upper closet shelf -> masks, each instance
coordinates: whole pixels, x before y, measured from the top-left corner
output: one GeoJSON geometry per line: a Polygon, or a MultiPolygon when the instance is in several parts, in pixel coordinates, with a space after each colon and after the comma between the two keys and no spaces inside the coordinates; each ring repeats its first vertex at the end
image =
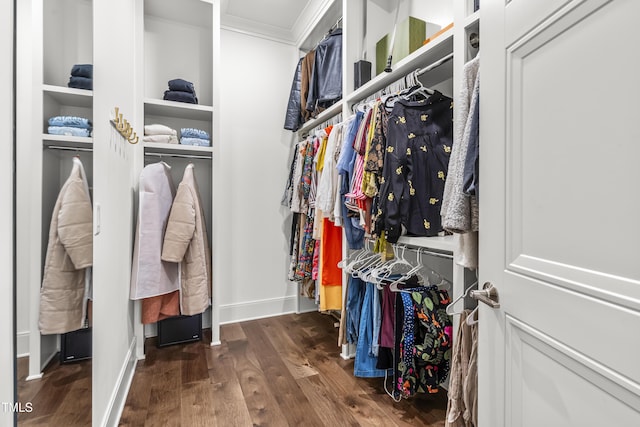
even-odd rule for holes
{"type": "Polygon", "coordinates": [[[446,236],[422,237],[401,236],[397,243],[415,247],[425,248],[448,253],[453,253],[455,247],[454,236],[450,235],[446,236]]]}
{"type": "Polygon", "coordinates": [[[325,4],[322,9],[318,14],[314,22],[309,22],[307,26],[308,30],[301,35],[298,45],[300,50],[307,52],[315,48],[331,28],[335,26],[338,21],[342,18],[343,9],[342,0],[330,0],[325,2],[325,4]]]}
{"type": "Polygon", "coordinates": [[[85,107],[92,107],[93,99],[93,93],[91,90],[87,90],[43,84],[43,92],[54,99],[59,104],[68,106],[85,107]]]}
{"type": "Polygon", "coordinates": [[[43,144],[46,146],[58,146],[74,148],[92,148],[93,145],[93,141],[92,137],[88,137],[68,136],[64,135],[42,134],[43,144]]]}
{"type": "Polygon", "coordinates": [[[465,18],[464,24],[465,28],[469,28],[479,24],[480,14],[479,10],[478,10],[465,18]]]}
{"type": "Polygon", "coordinates": [[[381,90],[410,73],[422,67],[427,66],[441,59],[447,55],[453,53],[453,28],[451,28],[432,41],[423,46],[412,53],[395,64],[392,72],[380,74],[347,96],[347,103],[353,104],[365,99],[371,95],[381,90]]]}
{"type": "Polygon", "coordinates": [[[173,156],[195,156],[198,158],[204,157],[208,158],[212,157],[213,147],[195,146],[176,144],[153,143],[149,142],[144,144],[145,155],[158,155],[158,157],[162,155],[173,156]]]}
{"type": "Polygon", "coordinates": [[[317,118],[310,120],[303,124],[300,129],[298,129],[299,134],[303,134],[333,117],[342,112],[342,107],[343,105],[342,100],[338,100],[337,102],[329,107],[317,116],[317,118]]]}
{"type": "Polygon", "coordinates": [[[188,119],[206,121],[211,121],[212,117],[213,107],[211,106],[170,101],[156,99],[146,98],[144,115],[163,116],[188,119]]]}

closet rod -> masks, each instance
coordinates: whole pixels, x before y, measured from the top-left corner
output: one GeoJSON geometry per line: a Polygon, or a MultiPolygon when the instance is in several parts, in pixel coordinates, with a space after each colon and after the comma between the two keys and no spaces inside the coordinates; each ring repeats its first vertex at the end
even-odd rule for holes
{"type": "Polygon", "coordinates": [[[145,156],[149,156],[160,157],[160,158],[165,157],[190,158],[188,159],[204,159],[209,160],[213,157],[209,156],[191,155],[186,154],[170,153],[145,153],[145,156]]]}
{"type": "Polygon", "coordinates": [[[449,259],[449,260],[453,259],[453,255],[441,252],[433,251],[425,248],[408,246],[405,244],[392,244],[397,248],[402,248],[421,254],[429,255],[442,258],[449,259]]]}
{"type": "Polygon", "coordinates": [[[91,152],[94,150],[91,148],[83,148],[77,147],[79,148],[62,146],[49,145],[47,148],[52,149],[69,151],[82,152],[91,152]]]}
{"type": "Polygon", "coordinates": [[[449,60],[453,58],[453,53],[450,53],[442,58],[427,66],[423,68],[416,71],[416,76],[419,76],[441,65],[449,60]]]}

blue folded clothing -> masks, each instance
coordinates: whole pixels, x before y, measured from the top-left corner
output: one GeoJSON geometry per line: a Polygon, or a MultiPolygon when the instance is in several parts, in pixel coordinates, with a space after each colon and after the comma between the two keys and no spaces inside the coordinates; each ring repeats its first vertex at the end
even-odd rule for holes
{"type": "Polygon", "coordinates": [[[85,89],[92,90],[92,78],[73,76],[71,76],[68,85],[68,87],[73,88],[85,89]]]}
{"type": "Polygon", "coordinates": [[[182,137],[180,140],[180,144],[184,145],[201,146],[211,146],[211,141],[206,139],[196,138],[182,137]]]}
{"type": "Polygon", "coordinates": [[[168,90],[164,92],[163,100],[167,100],[181,102],[194,104],[198,104],[197,98],[192,94],[187,92],[177,91],[170,91],[168,90]]]}
{"type": "Polygon", "coordinates": [[[92,125],[91,120],[85,118],[70,116],[54,116],[56,117],[51,117],[48,121],[49,126],[66,127],[71,127],[87,129],[91,129],[92,125]]]}
{"type": "Polygon", "coordinates": [[[210,140],[210,136],[206,131],[198,129],[192,128],[181,128],[180,135],[181,133],[181,137],[192,138],[198,138],[203,139],[210,140]]]}
{"type": "Polygon", "coordinates": [[[168,82],[169,91],[178,91],[187,92],[192,94],[196,96],[194,85],[190,82],[179,78],[177,79],[173,79],[168,82]]]}
{"type": "Polygon", "coordinates": [[[91,130],[87,129],[73,127],[55,126],[48,126],[48,134],[59,135],[72,136],[85,137],[89,137],[91,134],[91,130]]]}
{"type": "Polygon", "coordinates": [[[93,68],[92,64],[74,64],[71,70],[71,76],[78,77],[92,78],[93,68]]]}

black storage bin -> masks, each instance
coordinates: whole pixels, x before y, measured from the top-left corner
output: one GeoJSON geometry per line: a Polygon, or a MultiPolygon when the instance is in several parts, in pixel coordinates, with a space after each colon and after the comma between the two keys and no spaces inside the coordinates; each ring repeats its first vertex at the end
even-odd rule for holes
{"type": "Polygon", "coordinates": [[[157,323],[157,346],[162,347],[177,344],[197,341],[201,340],[202,334],[202,314],[191,316],[177,316],[162,320],[157,323]]]}
{"type": "Polygon", "coordinates": [[[67,363],[90,359],[92,356],[92,328],[84,328],[64,334],[61,334],[61,340],[60,363],[67,363]]]}

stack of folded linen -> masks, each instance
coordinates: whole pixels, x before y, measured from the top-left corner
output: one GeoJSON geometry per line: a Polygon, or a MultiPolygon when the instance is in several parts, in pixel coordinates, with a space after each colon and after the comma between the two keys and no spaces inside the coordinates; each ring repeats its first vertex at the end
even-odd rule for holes
{"type": "Polygon", "coordinates": [[[206,131],[198,129],[190,128],[181,128],[181,132],[180,144],[186,145],[201,146],[211,146],[210,135],[206,131]]]}
{"type": "Polygon", "coordinates": [[[91,120],[85,118],[70,116],[57,116],[49,118],[48,122],[48,134],[71,136],[86,137],[91,136],[92,126],[91,120]]]}
{"type": "Polygon", "coordinates": [[[143,141],[146,142],[177,144],[178,144],[177,131],[167,126],[160,124],[153,124],[149,125],[144,125],[144,134],[143,141]]]}
{"type": "Polygon", "coordinates": [[[163,99],[165,100],[181,102],[194,104],[198,104],[198,101],[193,83],[179,78],[168,81],[169,90],[165,91],[163,99]]]}
{"type": "Polygon", "coordinates": [[[92,74],[92,64],[77,64],[72,67],[70,79],[68,83],[68,87],[73,88],[85,89],[92,90],[93,85],[92,74]]]}

